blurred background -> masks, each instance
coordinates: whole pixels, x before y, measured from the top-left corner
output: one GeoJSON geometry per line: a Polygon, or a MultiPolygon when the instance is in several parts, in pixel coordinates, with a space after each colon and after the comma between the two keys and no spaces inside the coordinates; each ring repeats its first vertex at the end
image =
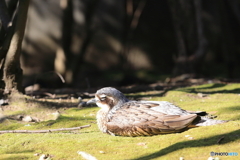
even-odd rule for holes
{"type": "Polygon", "coordinates": [[[38,83],[42,87],[52,88],[67,87],[84,88],[110,86],[125,86],[135,84],[148,84],[161,81],[165,82],[171,78],[183,75],[193,77],[204,77],[222,79],[238,80],[240,77],[240,53],[240,0],[234,0],[229,1],[221,0],[110,0],[32,0],[30,4],[21,60],[24,77],[23,86],[26,87],[38,83]],[[61,83],[60,74],[66,83],[61,83]]]}

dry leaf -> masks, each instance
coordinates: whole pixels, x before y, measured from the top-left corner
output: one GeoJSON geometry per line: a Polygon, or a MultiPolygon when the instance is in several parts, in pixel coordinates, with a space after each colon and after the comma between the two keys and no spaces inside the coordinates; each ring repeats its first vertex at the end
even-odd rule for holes
{"type": "Polygon", "coordinates": [[[147,144],[145,142],[141,142],[136,144],[139,146],[145,146],[147,144]]]}

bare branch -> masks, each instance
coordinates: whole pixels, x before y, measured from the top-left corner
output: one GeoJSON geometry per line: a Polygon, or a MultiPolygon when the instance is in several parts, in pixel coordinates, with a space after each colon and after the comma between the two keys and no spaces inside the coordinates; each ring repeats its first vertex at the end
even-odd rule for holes
{"type": "Polygon", "coordinates": [[[136,29],[137,25],[138,25],[139,19],[141,15],[146,4],[146,0],[141,0],[143,1],[140,1],[135,12],[134,12],[132,21],[130,26],[132,30],[136,29]]]}
{"type": "Polygon", "coordinates": [[[126,6],[126,11],[127,15],[132,16],[133,14],[133,0],[126,0],[127,5],[126,6]]]}
{"type": "Polygon", "coordinates": [[[57,129],[41,130],[6,130],[0,131],[0,134],[7,133],[47,133],[60,131],[64,131],[77,130],[90,127],[92,125],[86,125],[77,127],[69,128],[63,128],[57,129]]]}
{"type": "Polygon", "coordinates": [[[176,36],[176,40],[177,44],[178,53],[176,57],[174,57],[174,61],[177,62],[180,56],[180,62],[181,60],[185,61],[187,57],[187,49],[186,49],[184,33],[183,33],[181,28],[183,28],[182,25],[183,22],[182,22],[185,17],[183,16],[184,14],[182,12],[183,4],[180,4],[179,1],[173,0],[168,0],[169,5],[172,16],[172,21],[176,36]]]}
{"type": "Polygon", "coordinates": [[[0,19],[5,30],[6,31],[7,31],[8,25],[11,20],[9,15],[8,12],[7,8],[6,3],[5,1],[0,1],[0,19]]]}
{"type": "Polygon", "coordinates": [[[207,41],[204,36],[203,30],[203,26],[201,12],[201,1],[199,0],[194,0],[194,5],[196,12],[196,26],[198,42],[198,46],[195,52],[192,56],[189,57],[190,60],[197,60],[202,57],[204,56],[206,48],[207,42],[207,41]]]}

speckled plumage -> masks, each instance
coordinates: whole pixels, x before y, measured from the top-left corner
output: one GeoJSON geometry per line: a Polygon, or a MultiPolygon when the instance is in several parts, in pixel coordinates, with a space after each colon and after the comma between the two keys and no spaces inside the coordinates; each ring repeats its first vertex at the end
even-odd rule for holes
{"type": "Polygon", "coordinates": [[[193,126],[203,126],[217,124],[225,122],[221,120],[215,120],[207,118],[202,118],[194,112],[189,112],[180,108],[176,106],[171,103],[164,101],[129,101],[121,92],[114,88],[110,87],[106,87],[101,89],[96,92],[94,100],[100,109],[97,114],[97,123],[99,128],[103,133],[107,133],[112,135],[123,136],[147,136],[161,134],[180,132],[184,130],[193,126]]]}

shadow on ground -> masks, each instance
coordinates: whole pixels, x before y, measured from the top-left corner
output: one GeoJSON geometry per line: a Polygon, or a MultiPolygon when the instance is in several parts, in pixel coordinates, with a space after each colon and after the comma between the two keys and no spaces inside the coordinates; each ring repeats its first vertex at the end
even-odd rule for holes
{"type": "Polygon", "coordinates": [[[160,157],[176,151],[180,150],[184,148],[202,147],[204,147],[219,144],[217,143],[221,137],[225,137],[224,138],[221,142],[221,144],[225,144],[230,142],[235,141],[240,139],[240,129],[238,130],[224,134],[222,134],[203,139],[195,140],[180,142],[179,142],[168,147],[151,154],[143,156],[133,159],[131,160],[147,160],[160,157]]]}
{"type": "Polygon", "coordinates": [[[189,93],[199,93],[199,92],[208,94],[221,93],[240,93],[240,88],[239,86],[235,86],[237,87],[233,89],[227,89],[224,87],[228,85],[229,84],[215,83],[217,84],[212,84],[212,86],[204,87],[202,87],[198,88],[200,87],[193,88],[195,87],[191,87],[176,89],[179,91],[181,91],[189,93]]]}
{"type": "MultiPolygon", "coordinates": [[[[179,91],[189,93],[203,93],[207,94],[222,93],[227,93],[240,94],[240,86],[238,85],[230,87],[226,87],[230,84],[217,83],[214,83],[214,84],[206,86],[201,87],[196,87],[188,85],[189,87],[183,85],[175,86],[170,86],[172,85],[159,87],[156,90],[151,88],[143,88],[147,90],[139,90],[142,92],[147,92],[145,93],[147,94],[139,94],[127,95],[128,98],[131,99],[137,100],[140,99],[147,97],[161,97],[165,95],[168,91],[179,91]],[[148,91],[157,91],[154,93],[147,93],[148,91]]],[[[137,93],[135,92],[131,92],[124,90],[123,89],[123,93],[137,93]]]]}

